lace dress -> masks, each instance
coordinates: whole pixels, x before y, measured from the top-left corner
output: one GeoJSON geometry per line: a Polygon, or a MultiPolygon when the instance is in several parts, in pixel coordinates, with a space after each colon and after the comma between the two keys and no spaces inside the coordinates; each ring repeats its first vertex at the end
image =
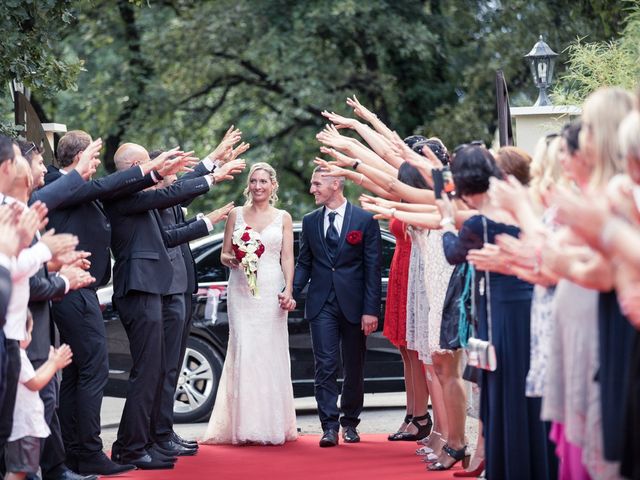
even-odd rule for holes
{"type": "Polygon", "coordinates": [[[411,251],[411,239],[404,227],[404,223],[396,219],[390,219],[390,230],[396,240],[396,244],[390,268],[384,322],[383,335],[397,347],[406,346],[407,299],[408,280],[411,251]]]}
{"type": "Polygon", "coordinates": [[[425,274],[426,289],[429,306],[428,323],[428,351],[418,351],[421,360],[428,364],[432,363],[431,355],[435,352],[453,354],[452,350],[441,349],[440,345],[441,327],[444,303],[451,275],[454,269],[453,265],[449,264],[445,257],[442,242],[442,232],[438,230],[429,230],[427,234],[424,247],[426,253],[425,274]]]}
{"type": "Polygon", "coordinates": [[[407,348],[426,355],[429,350],[429,334],[428,330],[429,314],[429,307],[426,282],[426,238],[429,232],[409,226],[408,231],[411,238],[412,246],[409,267],[407,294],[407,313],[406,334],[407,348]]]}
{"type": "MultiPolygon", "coordinates": [[[[257,280],[259,298],[250,294],[246,277],[242,269],[232,269],[228,285],[229,344],[214,408],[202,442],[211,444],[232,443],[280,444],[297,439],[296,418],[293,396],[288,341],[287,312],[280,308],[277,296],[284,286],[284,277],[280,263],[282,242],[282,225],[283,211],[279,211],[272,223],[259,232],[266,251],[259,260],[257,280]]],[[[245,228],[242,209],[238,207],[234,229],[245,228]]]]}

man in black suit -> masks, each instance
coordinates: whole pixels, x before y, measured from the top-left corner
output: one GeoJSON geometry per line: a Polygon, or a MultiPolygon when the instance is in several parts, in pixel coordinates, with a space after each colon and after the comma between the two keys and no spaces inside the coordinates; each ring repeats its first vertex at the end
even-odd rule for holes
{"type": "MultiPolygon", "coordinates": [[[[174,457],[175,449],[162,448],[164,442],[171,442],[171,431],[163,432],[167,438],[151,437],[150,421],[155,400],[162,389],[167,367],[165,355],[163,311],[177,310],[171,303],[176,296],[168,294],[172,290],[173,272],[170,256],[165,245],[164,229],[157,209],[166,209],[207,192],[211,185],[244,168],[244,164],[231,162],[208,176],[184,181],[163,189],[148,190],[106,203],[105,207],[113,226],[112,247],[115,256],[114,273],[114,305],[117,309],[128,336],[133,363],[130,375],[126,401],[118,432],[118,437],[112,448],[112,459],[123,464],[132,464],[141,469],[173,468],[174,457]]],[[[149,161],[149,155],[143,147],[133,144],[125,144],[119,148],[114,159],[118,170],[125,171],[132,165],[143,165],[149,161]]],[[[184,314],[182,309],[180,321],[181,327],[184,314]]]]}
{"type": "MultiPolygon", "coordinates": [[[[49,228],[54,228],[59,232],[75,233],[79,240],[78,249],[91,253],[91,263],[89,272],[96,280],[85,288],[70,292],[62,299],[53,303],[53,315],[61,336],[61,340],[70,345],[74,353],[74,362],[64,369],[60,395],[60,418],[68,465],[78,473],[109,475],[131,470],[134,466],[115,464],[102,452],[103,446],[100,436],[100,411],[104,389],[108,378],[108,359],[104,324],[97,296],[96,289],[108,282],[111,274],[111,260],[110,253],[111,225],[101,202],[118,198],[154,185],[161,175],[155,176],[154,169],[164,170],[166,156],[160,156],[155,162],[116,173],[86,183],[59,206],[49,212],[49,228]]],[[[81,131],[70,131],[61,138],[58,145],[57,159],[61,169],[50,167],[45,177],[45,185],[61,181],[81,160],[86,151],[100,150],[101,141],[92,142],[89,135],[81,131]]],[[[164,173],[175,173],[175,169],[164,173]]]]}
{"type": "MultiPolygon", "coordinates": [[[[321,448],[338,445],[338,428],[342,425],[344,442],[354,443],[360,440],[356,429],[363,406],[364,390],[363,372],[366,348],[366,336],[376,330],[381,300],[381,237],[378,223],[371,214],[349,203],[343,195],[344,178],[324,176],[325,171],[318,167],[313,172],[310,192],[321,207],[303,218],[301,245],[294,278],[294,296],[298,296],[311,279],[305,305],[305,317],[310,323],[315,363],[315,394],[323,432],[320,442],[321,448]],[[340,346],[342,355],[343,379],[342,392],[338,390],[337,377],[339,368],[340,346]],[[341,392],[340,411],[337,406],[338,396],[341,392]]],[[[291,301],[281,297],[281,303],[291,301]]]]}

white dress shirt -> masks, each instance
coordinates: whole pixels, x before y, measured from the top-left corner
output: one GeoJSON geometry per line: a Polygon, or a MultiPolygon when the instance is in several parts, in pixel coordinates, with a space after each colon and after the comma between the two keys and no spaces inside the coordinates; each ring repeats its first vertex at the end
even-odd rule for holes
{"type": "MultiPolygon", "coordinates": [[[[22,340],[26,339],[26,326],[27,310],[30,294],[29,278],[38,272],[44,262],[48,262],[52,257],[50,250],[44,243],[39,242],[29,248],[25,249],[20,252],[17,258],[11,259],[10,270],[13,285],[6,316],[6,322],[3,328],[6,338],[14,340],[22,340]]],[[[5,196],[0,200],[4,203],[9,204],[17,202],[13,197],[5,196]]]]}
{"type": "Polygon", "coordinates": [[[24,384],[34,378],[35,374],[34,368],[28,358],[25,350],[20,348],[20,354],[21,366],[13,416],[13,422],[11,434],[8,441],[14,441],[28,436],[39,438],[45,438],[50,435],[50,431],[45,420],[44,413],[44,405],[39,395],[38,391],[33,391],[26,387],[24,384]]]}
{"type": "Polygon", "coordinates": [[[345,199],[345,202],[335,210],[331,210],[325,207],[324,212],[324,233],[325,237],[330,224],[329,218],[329,214],[331,211],[335,211],[336,215],[334,219],[334,225],[339,235],[341,235],[341,232],[343,224],[346,211],[347,202],[345,199]]]}

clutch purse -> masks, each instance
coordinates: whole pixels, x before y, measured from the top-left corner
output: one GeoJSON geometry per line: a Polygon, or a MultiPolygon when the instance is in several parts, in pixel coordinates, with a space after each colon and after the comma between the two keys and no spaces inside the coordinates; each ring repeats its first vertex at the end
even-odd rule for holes
{"type": "Polygon", "coordinates": [[[495,347],[489,341],[471,337],[468,340],[467,348],[468,360],[468,365],[485,370],[491,371],[495,371],[497,367],[497,361],[495,347]]]}
{"type": "MultiPolygon", "coordinates": [[[[485,270],[483,279],[480,279],[479,294],[484,295],[486,289],[486,302],[488,333],[488,340],[484,340],[474,337],[469,337],[466,348],[468,356],[468,365],[484,370],[493,371],[497,370],[497,358],[495,348],[492,342],[492,323],[491,304],[490,285],[489,272],[485,270]]],[[[488,243],[487,227],[486,218],[482,217],[484,233],[484,244],[488,243]]]]}

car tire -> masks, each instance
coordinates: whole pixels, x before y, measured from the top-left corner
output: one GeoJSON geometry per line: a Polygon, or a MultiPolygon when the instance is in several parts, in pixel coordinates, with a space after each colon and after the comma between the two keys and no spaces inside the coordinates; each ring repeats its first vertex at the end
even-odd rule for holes
{"type": "Polygon", "coordinates": [[[214,404],[221,375],[224,361],[211,344],[200,338],[191,335],[188,340],[183,364],[179,372],[178,383],[174,399],[174,422],[179,423],[191,423],[209,419],[214,404]]]}

